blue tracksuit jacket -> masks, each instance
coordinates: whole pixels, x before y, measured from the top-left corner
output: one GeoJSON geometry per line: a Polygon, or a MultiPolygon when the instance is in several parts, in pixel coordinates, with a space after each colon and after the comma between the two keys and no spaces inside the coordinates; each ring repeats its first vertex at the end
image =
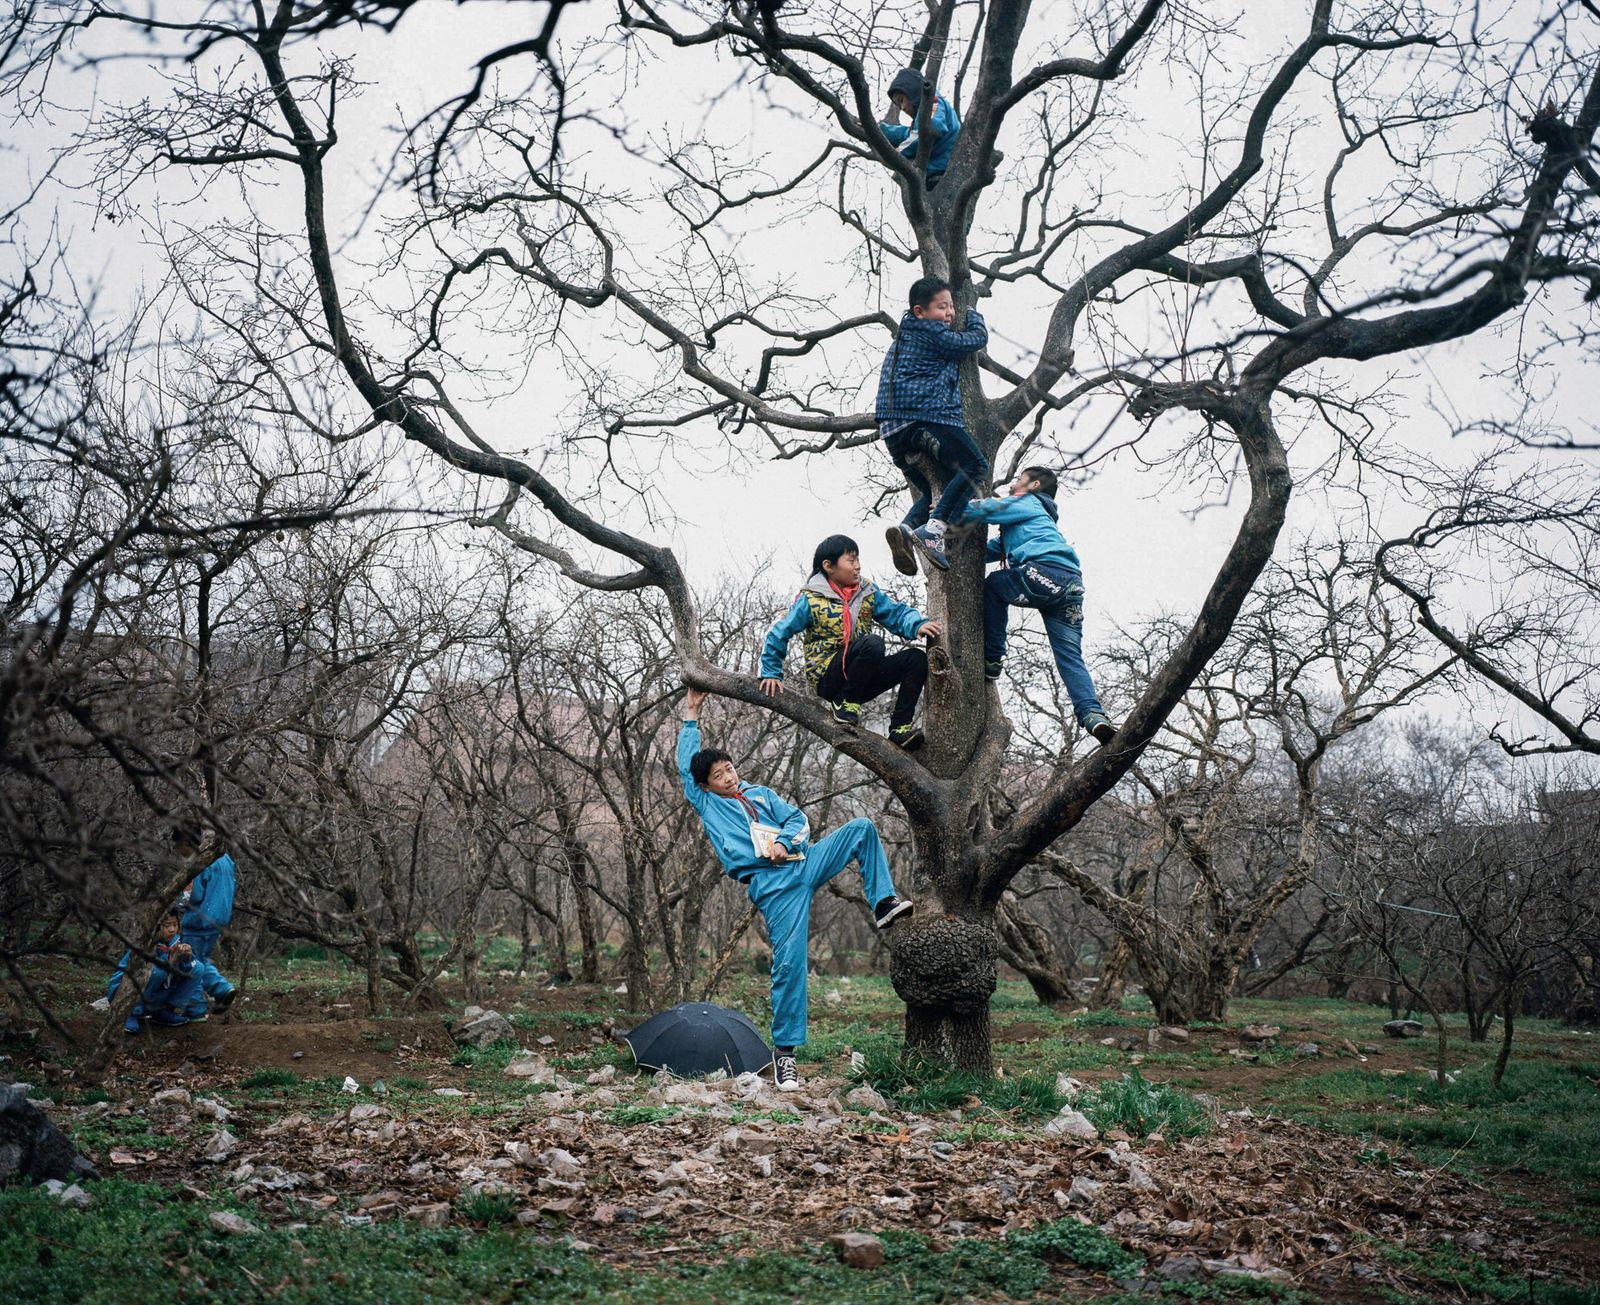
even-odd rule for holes
{"type": "Polygon", "coordinates": [[[677,743],[677,763],[685,795],[697,812],[721,864],[729,875],[736,878],[754,871],[768,871],[782,868],[767,858],[757,856],[750,831],[754,819],[745,803],[755,810],[760,823],[779,828],[778,840],[791,852],[804,850],[810,839],[809,825],[804,813],[768,787],[741,784],[741,798],[723,798],[697,785],[689,767],[692,757],[703,748],[698,721],[684,721],[677,743]]]}
{"type": "MultiPolygon", "coordinates": [[[[812,575],[784,616],[772,626],[764,642],[759,675],[767,679],[783,679],[786,654],[791,640],[798,634],[803,636],[805,680],[814,688],[844,644],[845,604],[840,595],[820,573],[812,575]]],[[[905,640],[915,640],[927,618],[914,608],[891,597],[868,580],[861,579],[849,607],[851,641],[870,635],[875,621],[905,640]]]]}
{"type": "Polygon", "coordinates": [[[959,331],[933,318],[918,318],[909,310],[902,319],[898,335],[887,352],[882,365],[875,409],[876,421],[887,425],[926,422],[965,428],[960,389],[959,368],[961,360],[983,349],[989,336],[983,318],[975,309],[968,309],[965,329],[959,331]]]}
{"type": "MultiPolygon", "coordinates": [[[[936,94],[929,120],[929,128],[934,137],[926,172],[931,179],[947,171],[955,142],[961,128],[959,115],[951,103],[942,95],[936,94]]],[[[888,139],[899,147],[899,154],[915,162],[920,142],[920,133],[917,128],[920,121],[920,107],[915,110],[916,118],[909,124],[880,123],[880,128],[888,139]]]]}
{"type": "Polygon", "coordinates": [[[975,500],[968,504],[962,523],[979,521],[999,526],[1000,538],[987,541],[986,559],[1014,565],[1041,563],[1065,568],[1081,573],[1080,561],[1073,547],[1067,543],[1057,525],[1059,510],[1052,498],[1036,491],[1018,496],[975,500]]]}
{"type": "Polygon", "coordinates": [[[188,904],[181,920],[181,926],[185,932],[218,932],[231,922],[236,888],[236,866],[230,855],[224,853],[204,868],[194,879],[188,904]]]}

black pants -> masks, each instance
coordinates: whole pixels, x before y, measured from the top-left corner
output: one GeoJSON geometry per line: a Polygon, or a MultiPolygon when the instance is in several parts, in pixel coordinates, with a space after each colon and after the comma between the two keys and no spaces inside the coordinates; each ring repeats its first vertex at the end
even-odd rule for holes
{"type": "Polygon", "coordinates": [[[898,690],[890,721],[891,728],[910,724],[928,675],[927,655],[921,648],[911,647],[887,656],[884,641],[879,635],[869,635],[852,641],[847,656],[836,654],[817,683],[817,694],[826,700],[865,704],[893,687],[898,690]]]}
{"type": "Polygon", "coordinates": [[[902,472],[915,498],[902,524],[913,529],[926,525],[930,515],[950,525],[958,525],[967,504],[978,492],[989,471],[987,460],[964,428],[917,421],[884,438],[885,447],[896,467],[902,472]],[[911,459],[915,452],[925,453],[937,463],[945,478],[945,489],[934,506],[931,484],[911,459]]]}

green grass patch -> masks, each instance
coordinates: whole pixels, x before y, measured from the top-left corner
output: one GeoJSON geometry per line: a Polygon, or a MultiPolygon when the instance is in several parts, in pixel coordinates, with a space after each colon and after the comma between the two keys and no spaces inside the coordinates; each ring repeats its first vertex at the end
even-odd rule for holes
{"type": "Polygon", "coordinates": [[[1556,1281],[1537,1281],[1516,1276],[1474,1254],[1446,1243],[1420,1250],[1386,1244],[1379,1247],[1381,1257],[1402,1271],[1424,1280],[1429,1284],[1427,1299],[1437,1299],[1436,1288],[1448,1288],[1452,1296],[1499,1302],[1527,1302],[1531,1305],[1593,1305],[1600,1300],[1600,1289],[1556,1281]]]}
{"type": "Polygon", "coordinates": [[[659,1123],[674,1118],[681,1113],[680,1107],[672,1106],[629,1105],[613,1107],[604,1117],[607,1123],[624,1127],[638,1125],[659,1123]]]}
{"type": "Polygon", "coordinates": [[[1054,1074],[1030,1073],[986,1080],[967,1073],[953,1072],[917,1056],[905,1054],[894,1040],[877,1038],[861,1049],[866,1063],[851,1074],[903,1108],[924,1114],[953,1109],[966,1109],[977,1103],[999,1113],[1024,1118],[1053,1116],[1065,1101],[1056,1089],[1054,1074]]]}
{"type": "Polygon", "coordinates": [[[292,1231],[274,1227],[249,1203],[207,1204],[174,1199],[157,1186],[107,1179],[86,1184],[96,1202],[88,1212],[67,1211],[36,1188],[0,1191],[0,1300],[67,1300],[102,1305],[149,1301],[232,1302],[268,1283],[273,1300],[293,1305],[379,1299],[394,1305],[467,1300],[555,1299],[578,1302],[662,1301],[663,1305],[769,1305],[801,1299],[849,1301],[861,1305],[943,1305],[960,1301],[1059,1295],[1058,1265],[1115,1274],[1136,1269],[1139,1258],[1096,1230],[1065,1220],[1014,1234],[1008,1240],[964,1239],[936,1251],[917,1233],[884,1232],[888,1265],[876,1274],[845,1268],[821,1245],[784,1253],[712,1246],[707,1262],[684,1257],[670,1264],[617,1270],[549,1236],[503,1226],[511,1208],[504,1198],[463,1198],[455,1210],[473,1225],[427,1230],[399,1220],[358,1228],[322,1222],[292,1231]],[[252,1236],[227,1237],[208,1226],[211,1210],[231,1207],[262,1229],[252,1236]]]}
{"type": "Polygon", "coordinates": [[[517,1040],[510,1038],[500,1038],[483,1047],[464,1045],[457,1048],[450,1061],[453,1066],[466,1068],[503,1070],[522,1048],[517,1040]]]}
{"type": "Polygon", "coordinates": [[[1209,1119],[1204,1109],[1187,1093],[1166,1083],[1151,1083],[1135,1069],[1119,1079],[1098,1084],[1080,1095],[1076,1106],[1103,1132],[1117,1127],[1138,1138],[1159,1132],[1164,1136],[1196,1136],[1209,1130],[1209,1119]]]}
{"type": "Polygon", "coordinates": [[[1070,1017],[1067,1022],[1078,1028],[1098,1028],[1145,1027],[1149,1021],[1119,1009],[1095,1009],[1070,1017]]]}
{"type": "Polygon", "coordinates": [[[1366,1139],[1369,1149],[1406,1146],[1429,1164],[1456,1163],[1493,1171],[1518,1171],[1563,1179],[1583,1190],[1591,1207],[1600,1201],[1600,1065],[1582,1062],[1512,1061],[1499,1091],[1491,1087],[1487,1065],[1462,1071],[1455,1083],[1441,1086],[1421,1073],[1389,1078],[1369,1068],[1350,1067],[1283,1081],[1264,1089],[1275,1109],[1288,1117],[1366,1139]]]}
{"type": "Polygon", "coordinates": [[[296,1072],[282,1068],[271,1067],[256,1070],[241,1080],[239,1086],[246,1090],[288,1088],[300,1084],[302,1078],[296,1072]]]}
{"type": "Polygon", "coordinates": [[[485,1226],[491,1226],[513,1222],[517,1209],[517,1201],[514,1196],[473,1193],[461,1197],[456,1204],[456,1211],[468,1221],[485,1226]]]}

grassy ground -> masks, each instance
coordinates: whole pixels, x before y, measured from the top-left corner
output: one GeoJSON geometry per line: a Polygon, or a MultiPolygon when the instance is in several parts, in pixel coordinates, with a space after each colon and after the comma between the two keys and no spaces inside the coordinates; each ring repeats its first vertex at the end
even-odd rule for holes
{"type": "MultiPolygon", "coordinates": [[[[1600,1053],[1591,1034],[1528,1021],[1503,1089],[1487,1087],[1494,1049],[1453,1032],[1450,1084],[1432,1082],[1434,1043],[1383,1039],[1384,1011],[1331,1001],[1235,1002],[1224,1025],[1194,1028],[1181,1046],[1151,1040],[1154,1019],[1137,997],[1115,1012],[1043,1009],[1021,983],[1004,983],[994,1002],[997,1080],[980,1084],[902,1064],[896,1052],[901,1007],[883,978],[813,979],[811,1036],[800,1057],[811,1098],[668,1099],[600,1029],[634,1018],[607,988],[547,990],[502,974],[479,1000],[510,1017],[519,1038],[476,1051],[453,1047],[440,1014],[365,1015],[360,979],[314,955],[272,964],[225,1021],[147,1036],[130,1046],[103,1087],[75,1085],[72,1053],[24,1024],[0,1049],[103,1170],[89,1210],[71,1212],[32,1188],[0,1191],[0,1300],[358,1300],[941,1301],[1031,1299],[1600,1301],[1600,1053]],[[224,1166],[197,1162],[217,1123],[153,1109],[152,1093],[170,1085],[225,1100],[244,1148],[224,1166]],[[579,1191],[492,1166],[509,1139],[570,1148],[587,1167],[579,1191]],[[1043,1133],[1061,1105],[1060,1074],[1089,1085],[1073,1102],[1102,1132],[1098,1144],[1043,1133]],[[841,1265],[825,1237],[848,1227],[881,1233],[887,1262],[875,1270],[841,1265]],[[644,1174],[697,1155],[712,1156],[715,1181],[691,1178],[655,1203],[644,1174]],[[775,1138],[766,1175],[715,1147],[729,1127],[775,1138]],[[237,1159],[274,1171],[316,1168],[312,1185],[289,1193],[249,1189],[237,1159]],[[506,1063],[524,1046],[541,1051],[574,1089],[506,1077],[506,1063]],[[1280,1025],[1279,1045],[1250,1060],[1233,1055],[1246,1023],[1280,1025]],[[395,1137],[352,1130],[351,1104],[378,1104],[395,1137]],[[425,1200],[448,1205],[447,1227],[424,1227],[403,1211],[425,1200]],[[209,1222],[220,1210],[242,1214],[258,1231],[229,1237],[209,1222]],[[1153,1175],[1150,1191],[1126,1184],[1129,1149],[1153,1175]],[[1068,1182],[1091,1175],[1103,1191],[1089,1201],[1068,1200],[1068,1182]],[[885,1096],[883,1108],[842,1101],[863,1080],[885,1096]],[[1185,1278],[1183,1256],[1213,1259],[1213,1268],[1185,1278]],[[486,1167],[487,1185],[460,1176],[471,1162],[486,1167]],[[399,1203],[370,1203],[392,1185],[399,1203]],[[1216,1270],[1224,1249],[1239,1272],[1216,1270]]],[[[96,975],[60,968],[42,977],[64,1006],[94,996],[96,975]]],[[[766,982],[743,974],[720,999],[761,1019],[766,982]]]]}

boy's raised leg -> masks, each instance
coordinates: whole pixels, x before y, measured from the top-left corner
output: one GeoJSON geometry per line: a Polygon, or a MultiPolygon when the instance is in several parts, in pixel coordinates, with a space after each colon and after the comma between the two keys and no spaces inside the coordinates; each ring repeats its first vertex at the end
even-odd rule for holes
{"type": "Polygon", "coordinates": [[[854,862],[859,864],[866,900],[874,910],[877,924],[882,927],[891,919],[909,912],[912,904],[897,897],[879,834],[873,822],[866,818],[856,818],[810,846],[806,853],[806,880],[814,892],[854,862]],[[891,915],[879,915],[879,909],[889,902],[891,915]]]}

